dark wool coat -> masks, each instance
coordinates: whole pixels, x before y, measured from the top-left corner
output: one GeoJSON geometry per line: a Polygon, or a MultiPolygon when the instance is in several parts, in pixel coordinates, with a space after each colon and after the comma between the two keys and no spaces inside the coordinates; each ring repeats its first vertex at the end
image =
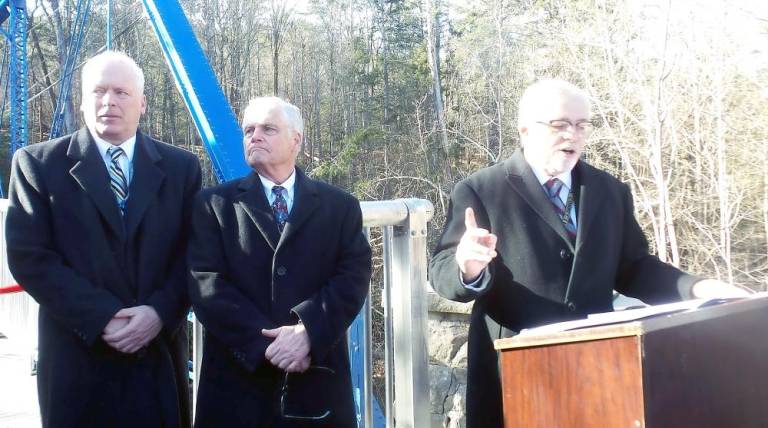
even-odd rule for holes
{"type": "Polygon", "coordinates": [[[478,171],[456,185],[452,193],[447,221],[430,264],[430,282],[437,292],[447,298],[464,302],[474,300],[470,326],[468,352],[467,428],[489,428],[502,427],[501,393],[497,354],[493,347],[493,340],[514,335],[522,329],[548,323],[584,317],[588,314],[612,310],[612,290],[653,303],[673,301],[690,295],[690,288],[696,279],[649,254],[647,241],[634,216],[632,195],[626,184],[580,160],[573,171],[578,230],[575,244],[571,242],[542,187],[519,150],[504,162],[478,171]],[[456,247],[465,230],[464,213],[466,207],[473,207],[479,227],[487,229],[498,236],[497,257],[491,262],[480,284],[481,291],[468,290],[461,282],[455,256],[456,247]]]}
{"type": "Polygon", "coordinates": [[[346,336],[347,329],[361,308],[367,295],[371,273],[371,250],[362,230],[362,216],[359,203],[355,198],[330,185],[310,179],[297,168],[293,207],[282,235],[278,230],[259,177],[255,174],[201,192],[194,207],[192,239],[189,246],[189,262],[193,275],[190,294],[196,314],[205,328],[204,351],[195,423],[195,427],[356,427],[346,336]],[[262,329],[295,324],[299,319],[304,323],[310,339],[312,365],[330,368],[334,373],[316,369],[305,374],[292,374],[285,397],[281,399],[285,374],[265,359],[265,351],[271,340],[261,335],[262,329]],[[311,422],[279,417],[282,400],[287,414],[297,416],[318,416],[328,410],[331,415],[322,421],[311,422]]]}
{"type": "Polygon", "coordinates": [[[126,215],[123,220],[110,185],[108,172],[88,129],[82,129],[74,134],[26,147],[16,152],[13,161],[6,226],[6,236],[9,267],[14,277],[40,304],[38,393],[43,427],[168,427],[189,426],[186,315],[189,306],[186,289],[188,273],[184,256],[193,198],[202,183],[198,159],[192,154],[137,133],[126,215]],[[113,350],[100,338],[104,327],[119,309],[139,305],[151,305],[163,321],[163,330],[145,350],[129,355],[113,350]]]}

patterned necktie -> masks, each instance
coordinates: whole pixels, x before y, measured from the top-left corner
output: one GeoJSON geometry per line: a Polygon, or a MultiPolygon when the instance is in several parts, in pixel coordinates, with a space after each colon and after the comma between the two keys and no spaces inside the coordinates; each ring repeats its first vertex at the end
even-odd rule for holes
{"type": "Polygon", "coordinates": [[[281,186],[275,186],[272,188],[272,192],[275,198],[271,206],[273,211],[278,228],[281,233],[282,233],[286,222],[288,217],[288,210],[286,201],[283,195],[283,190],[286,190],[281,186]]]}
{"type": "Polygon", "coordinates": [[[111,162],[109,168],[110,182],[111,188],[117,200],[122,215],[125,215],[126,203],[128,196],[128,182],[119,162],[120,157],[126,155],[122,148],[113,146],[108,149],[107,154],[111,157],[111,162]]]}
{"type": "Polygon", "coordinates": [[[569,191],[569,203],[567,208],[565,205],[559,195],[564,184],[562,181],[556,178],[550,178],[544,185],[546,191],[551,203],[554,207],[557,214],[561,221],[564,225],[567,233],[573,243],[575,240],[577,231],[574,220],[566,209],[570,212],[572,197],[569,191]]]}

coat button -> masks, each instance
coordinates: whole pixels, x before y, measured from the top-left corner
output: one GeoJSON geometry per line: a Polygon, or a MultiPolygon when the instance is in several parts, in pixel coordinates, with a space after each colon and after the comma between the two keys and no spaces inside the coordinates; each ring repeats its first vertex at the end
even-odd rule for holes
{"type": "Polygon", "coordinates": [[[283,276],[287,273],[287,269],[283,266],[279,266],[276,271],[277,275],[279,276],[283,276]]]}
{"type": "Polygon", "coordinates": [[[560,251],[560,255],[561,259],[568,259],[570,256],[570,252],[565,249],[561,249],[560,251]]]}
{"type": "Polygon", "coordinates": [[[576,309],[576,305],[572,302],[568,301],[570,302],[567,302],[567,306],[570,311],[575,311],[576,309]]]}

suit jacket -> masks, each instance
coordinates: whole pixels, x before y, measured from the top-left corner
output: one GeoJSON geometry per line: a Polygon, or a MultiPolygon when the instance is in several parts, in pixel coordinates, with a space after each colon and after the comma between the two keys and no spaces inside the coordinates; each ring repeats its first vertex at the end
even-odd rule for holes
{"type": "Polygon", "coordinates": [[[200,192],[194,207],[192,236],[188,251],[188,258],[193,277],[190,294],[195,313],[206,329],[195,425],[199,427],[222,427],[303,426],[299,422],[279,417],[282,385],[286,374],[271,365],[264,355],[271,340],[261,335],[262,329],[303,322],[310,338],[312,365],[331,368],[334,375],[316,371],[292,377],[284,402],[288,415],[316,416],[330,409],[331,417],[310,426],[356,427],[345,333],[366,299],[371,273],[371,250],[362,230],[362,217],[358,200],[335,187],[310,179],[297,168],[293,207],[282,235],[278,229],[257,173],[200,192]]]}
{"type": "Polygon", "coordinates": [[[10,183],[9,204],[5,225],[9,267],[16,280],[40,303],[38,392],[43,426],[70,427],[166,426],[171,427],[190,425],[187,385],[186,314],[189,306],[186,290],[187,273],[184,254],[193,197],[201,183],[200,168],[196,156],[138,133],[125,219],[121,216],[115,197],[110,187],[108,171],[88,130],[82,129],[74,134],[23,148],[14,154],[10,183]],[[113,349],[100,339],[104,326],[119,309],[142,304],[152,306],[163,321],[163,330],[147,349],[128,356],[113,349]]]}
{"type": "Polygon", "coordinates": [[[673,301],[690,295],[690,288],[696,279],[649,254],[647,241],[634,216],[633,202],[629,187],[608,174],[580,161],[572,172],[577,194],[577,242],[572,243],[545,192],[519,149],[505,162],[480,170],[456,185],[452,193],[445,227],[430,264],[431,282],[437,292],[449,299],[466,302],[475,299],[471,316],[468,351],[467,427],[502,427],[501,399],[497,355],[493,348],[493,340],[514,335],[522,329],[548,323],[584,317],[588,314],[612,310],[612,290],[653,303],[673,301]],[[479,227],[486,228],[498,236],[497,256],[489,265],[476,291],[463,287],[455,257],[456,247],[465,230],[464,213],[466,207],[473,207],[479,227]]]}

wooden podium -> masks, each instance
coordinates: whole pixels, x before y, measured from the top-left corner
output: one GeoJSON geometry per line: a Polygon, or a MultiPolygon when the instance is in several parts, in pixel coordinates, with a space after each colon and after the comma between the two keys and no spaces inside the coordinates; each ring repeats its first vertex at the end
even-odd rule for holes
{"type": "Polygon", "coordinates": [[[736,301],[642,320],[562,332],[523,335],[495,341],[500,354],[505,428],[627,427],[670,428],[768,427],[768,297],[736,301]]]}

